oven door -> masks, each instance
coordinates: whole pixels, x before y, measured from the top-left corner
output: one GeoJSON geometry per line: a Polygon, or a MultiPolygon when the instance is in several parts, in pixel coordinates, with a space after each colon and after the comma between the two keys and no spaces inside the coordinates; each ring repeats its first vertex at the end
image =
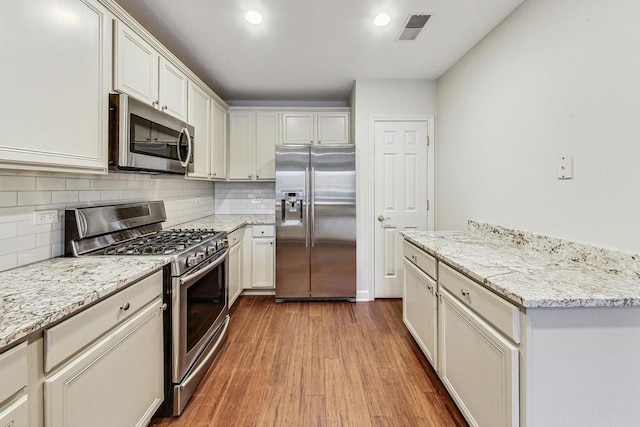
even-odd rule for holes
{"type": "Polygon", "coordinates": [[[180,383],[224,320],[228,313],[227,289],[228,283],[228,249],[205,260],[196,271],[189,271],[187,275],[172,279],[172,356],[173,361],[172,378],[174,383],[180,383]]]}

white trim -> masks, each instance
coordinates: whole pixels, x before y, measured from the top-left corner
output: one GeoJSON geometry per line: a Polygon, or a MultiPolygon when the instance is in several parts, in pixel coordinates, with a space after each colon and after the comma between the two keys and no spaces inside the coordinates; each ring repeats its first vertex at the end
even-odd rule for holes
{"type": "Polygon", "coordinates": [[[397,116],[383,115],[369,115],[369,121],[367,147],[357,147],[357,190],[358,234],[358,301],[373,300],[375,293],[374,285],[375,271],[375,265],[373,261],[375,257],[374,247],[375,241],[375,207],[374,203],[375,197],[374,188],[375,172],[375,126],[376,122],[400,121],[404,122],[413,121],[426,121],[428,125],[428,135],[431,142],[427,148],[428,166],[427,198],[430,202],[430,209],[427,213],[428,230],[435,230],[435,152],[434,115],[401,115],[397,116]]]}

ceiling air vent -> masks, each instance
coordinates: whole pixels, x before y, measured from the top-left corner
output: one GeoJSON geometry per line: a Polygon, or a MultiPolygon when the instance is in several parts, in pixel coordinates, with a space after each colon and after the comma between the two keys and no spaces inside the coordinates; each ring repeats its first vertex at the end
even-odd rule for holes
{"type": "Polygon", "coordinates": [[[415,40],[418,36],[421,31],[424,27],[431,16],[426,14],[414,14],[410,15],[399,36],[397,40],[415,40]]]}

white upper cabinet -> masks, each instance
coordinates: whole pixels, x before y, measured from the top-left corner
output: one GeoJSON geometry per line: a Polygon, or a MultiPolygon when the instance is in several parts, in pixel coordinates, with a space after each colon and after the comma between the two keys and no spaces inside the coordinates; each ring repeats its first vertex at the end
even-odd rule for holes
{"type": "Polygon", "coordinates": [[[350,112],[286,112],[282,114],[282,144],[345,144],[349,143],[350,127],[349,128],[350,112]]]}
{"type": "Polygon", "coordinates": [[[229,180],[275,180],[275,147],[279,140],[279,112],[267,111],[254,111],[242,110],[240,111],[230,111],[229,116],[229,180]]]}
{"type": "Polygon", "coordinates": [[[229,179],[234,180],[252,180],[254,177],[253,157],[254,121],[254,113],[250,112],[237,112],[233,111],[229,113],[229,179]]]}
{"type": "Polygon", "coordinates": [[[187,76],[183,73],[175,66],[164,58],[160,56],[159,63],[159,101],[160,109],[182,120],[187,120],[187,102],[188,80],[187,76]]]}
{"type": "Polygon", "coordinates": [[[201,88],[192,82],[189,82],[189,118],[188,122],[195,127],[194,144],[194,169],[192,173],[188,173],[190,178],[208,179],[210,176],[210,152],[212,148],[212,122],[213,116],[211,113],[211,97],[201,88]]]}
{"type": "Polygon", "coordinates": [[[116,40],[114,55],[115,60],[114,89],[123,92],[166,112],[182,120],[187,120],[187,104],[188,80],[187,76],[174,65],[158,53],[156,49],[133,30],[117,20],[115,24],[116,40]]]}
{"type": "Polygon", "coordinates": [[[0,111],[4,124],[0,131],[0,168],[97,173],[107,173],[108,104],[111,68],[111,14],[95,0],[57,0],[56,2],[6,1],[0,2],[0,26],[4,35],[0,48],[3,64],[0,68],[0,92],[2,96],[0,111]]]}
{"type": "Polygon", "coordinates": [[[228,145],[227,140],[227,109],[217,102],[213,101],[213,106],[212,110],[213,118],[213,137],[212,146],[213,148],[210,153],[211,159],[210,163],[211,167],[211,178],[216,179],[227,179],[227,149],[228,145]]]}

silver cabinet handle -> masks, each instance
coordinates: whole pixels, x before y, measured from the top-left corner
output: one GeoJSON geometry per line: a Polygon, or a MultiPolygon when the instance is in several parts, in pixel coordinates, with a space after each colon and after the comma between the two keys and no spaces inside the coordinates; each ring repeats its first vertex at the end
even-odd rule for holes
{"type": "Polygon", "coordinates": [[[249,174],[251,175],[248,175],[248,178],[251,179],[253,175],[249,174]]]}
{"type": "Polygon", "coordinates": [[[463,296],[467,296],[470,295],[470,292],[464,289],[463,290],[462,288],[461,293],[463,296]]]}
{"type": "Polygon", "coordinates": [[[126,304],[120,306],[120,309],[123,311],[127,311],[130,307],[130,303],[129,302],[125,303],[126,304]]]}
{"type": "Polygon", "coordinates": [[[157,107],[158,107],[159,103],[159,102],[160,101],[156,100],[152,102],[152,106],[157,107]]]}
{"type": "Polygon", "coordinates": [[[162,107],[162,111],[164,111],[168,109],[168,107],[169,106],[165,105],[163,106],[162,107]]]}

